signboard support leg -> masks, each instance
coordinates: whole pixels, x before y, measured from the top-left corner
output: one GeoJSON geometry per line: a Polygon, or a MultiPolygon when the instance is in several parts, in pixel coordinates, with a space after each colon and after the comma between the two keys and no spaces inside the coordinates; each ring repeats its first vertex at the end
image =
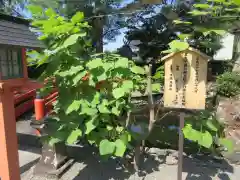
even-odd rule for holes
{"type": "Polygon", "coordinates": [[[182,112],[180,114],[180,119],[179,134],[179,145],[178,160],[178,178],[176,179],[181,180],[182,180],[182,176],[183,162],[183,151],[184,141],[184,137],[182,129],[184,128],[184,120],[185,114],[186,113],[182,112]]]}

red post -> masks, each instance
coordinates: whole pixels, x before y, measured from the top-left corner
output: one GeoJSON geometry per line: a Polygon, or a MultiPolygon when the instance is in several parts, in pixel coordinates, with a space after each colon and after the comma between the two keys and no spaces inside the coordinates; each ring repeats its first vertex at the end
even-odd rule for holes
{"type": "Polygon", "coordinates": [[[16,125],[14,109],[14,94],[12,89],[7,84],[1,83],[0,84],[0,152],[1,156],[0,165],[0,179],[3,180],[20,180],[19,160],[18,157],[18,147],[16,131],[16,125]]]}
{"type": "MultiPolygon", "coordinates": [[[[44,118],[45,114],[45,100],[41,97],[39,93],[37,93],[37,95],[34,101],[35,115],[36,120],[42,120],[40,119],[44,118]]],[[[35,133],[38,135],[40,135],[40,132],[38,131],[35,133]]]]}

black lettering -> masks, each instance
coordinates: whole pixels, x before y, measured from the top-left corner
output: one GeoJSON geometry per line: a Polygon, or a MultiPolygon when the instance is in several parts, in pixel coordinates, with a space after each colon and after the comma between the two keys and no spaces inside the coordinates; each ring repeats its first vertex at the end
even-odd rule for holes
{"type": "Polygon", "coordinates": [[[176,69],[176,71],[179,71],[180,68],[177,64],[176,69]]]}

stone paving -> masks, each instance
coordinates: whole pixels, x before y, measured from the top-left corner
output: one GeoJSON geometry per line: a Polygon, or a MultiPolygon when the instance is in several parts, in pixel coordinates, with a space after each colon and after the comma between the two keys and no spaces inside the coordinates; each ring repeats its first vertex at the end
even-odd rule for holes
{"type": "MultiPolygon", "coordinates": [[[[142,173],[139,176],[132,171],[129,161],[124,161],[120,163],[116,160],[111,160],[107,162],[100,161],[100,159],[92,149],[76,147],[70,154],[74,154],[78,159],[71,168],[67,170],[60,180],[177,180],[177,165],[169,165],[168,159],[172,158],[166,158],[166,150],[161,150],[152,148],[143,161],[142,173]],[[121,164],[125,164],[125,168],[119,165],[121,164]]],[[[205,157],[199,159],[186,157],[184,158],[183,173],[183,180],[240,180],[240,166],[231,165],[224,161],[218,162],[213,162],[205,157]]],[[[23,143],[26,145],[21,144],[19,147],[20,171],[22,180],[52,180],[42,177],[33,177],[32,172],[34,166],[37,162],[40,156],[41,149],[37,147],[39,143],[37,138],[33,136],[33,129],[29,128],[29,121],[17,121],[17,131],[20,144],[23,143]]],[[[23,118],[27,120],[31,118],[23,118]]]]}
{"type": "MultiPolygon", "coordinates": [[[[124,160],[125,168],[121,167],[119,161],[115,160],[111,160],[107,162],[102,162],[98,156],[90,151],[85,149],[79,149],[79,160],[69,169],[66,172],[61,178],[60,180],[177,180],[177,165],[167,165],[166,160],[166,154],[164,150],[152,149],[148,154],[143,163],[142,172],[140,175],[134,174],[130,167],[130,163],[125,163],[128,162],[124,160]]],[[[184,158],[183,175],[183,180],[240,180],[240,166],[236,166],[230,165],[224,161],[215,162],[211,162],[211,159],[198,159],[186,157],[184,158]]],[[[33,177],[32,172],[33,166],[37,161],[40,156],[40,149],[28,147],[20,147],[19,153],[21,176],[22,180],[51,180],[43,177],[33,177]]]]}

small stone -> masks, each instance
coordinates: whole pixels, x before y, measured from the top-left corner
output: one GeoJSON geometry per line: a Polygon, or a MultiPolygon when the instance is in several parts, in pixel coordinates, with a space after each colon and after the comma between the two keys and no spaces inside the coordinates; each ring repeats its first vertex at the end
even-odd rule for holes
{"type": "Polygon", "coordinates": [[[164,157],[167,153],[167,151],[162,149],[156,148],[150,148],[148,152],[151,154],[155,154],[159,156],[163,155],[164,157]]]}
{"type": "Polygon", "coordinates": [[[166,159],[166,164],[169,165],[176,165],[178,163],[178,159],[176,157],[172,156],[167,156],[166,159]]]}

